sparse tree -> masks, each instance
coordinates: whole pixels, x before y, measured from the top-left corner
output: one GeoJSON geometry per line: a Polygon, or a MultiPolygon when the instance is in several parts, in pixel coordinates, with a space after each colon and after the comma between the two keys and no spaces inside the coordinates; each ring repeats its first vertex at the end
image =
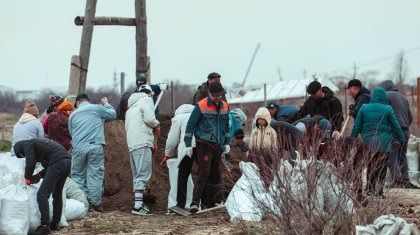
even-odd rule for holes
{"type": "Polygon", "coordinates": [[[389,74],[388,73],[387,79],[395,81],[397,86],[401,89],[402,89],[406,80],[407,80],[408,64],[404,51],[401,51],[396,58],[394,62],[393,69],[389,74]]]}

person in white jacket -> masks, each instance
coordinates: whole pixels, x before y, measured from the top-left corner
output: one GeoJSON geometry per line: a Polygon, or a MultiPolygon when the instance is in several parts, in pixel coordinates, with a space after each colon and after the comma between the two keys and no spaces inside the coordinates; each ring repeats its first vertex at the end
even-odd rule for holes
{"type": "Polygon", "coordinates": [[[125,128],[127,136],[127,142],[130,155],[130,163],[133,176],[133,187],[135,199],[135,203],[131,213],[141,215],[151,215],[150,209],[143,203],[143,193],[150,180],[152,173],[152,148],[156,148],[154,145],[154,131],[159,130],[159,121],[156,119],[154,111],[154,104],[152,98],[152,89],[147,85],[141,85],[137,90],[137,92],[133,93],[128,100],[128,109],[126,113],[125,128]]]}
{"type": "MultiPolygon", "coordinates": [[[[177,152],[177,158],[169,158],[166,163],[169,170],[170,180],[170,191],[168,197],[168,208],[175,206],[182,208],[191,204],[193,189],[194,186],[191,175],[191,170],[195,156],[192,152],[187,153],[184,139],[186,127],[190,116],[194,108],[194,105],[186,104],[182,104],[175,112],[174,118],[171,121],[171,127],[168,136],[165,149],[165,158],[173,156],[176,148],[178,145],[177,152]]],[[[192,143],[192,147],[195,148],[195,140],[193,137],[192,143]]]]}

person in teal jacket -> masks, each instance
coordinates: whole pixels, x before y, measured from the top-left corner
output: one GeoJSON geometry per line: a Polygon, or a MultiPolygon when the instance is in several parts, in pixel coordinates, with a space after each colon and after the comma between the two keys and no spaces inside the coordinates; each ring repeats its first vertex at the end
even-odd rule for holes
{"type": "Polygon", "coordinates": [[[370,146],[370,156],[368,161],[367,186],[367,195],[372,194],[377,197],[384,198],[383,189],[389,155],[391,148],[392,134],[395,135],[400,143],[404,143],[405,139],[404,135],[391,106],[388,105],[386,91],[381,87],[376,87],[373,91],[371,98],[370,103],[362,105],[357,116],[350,136],[356,138],[360,132],[364,143],[368,146],[370,146]]]}

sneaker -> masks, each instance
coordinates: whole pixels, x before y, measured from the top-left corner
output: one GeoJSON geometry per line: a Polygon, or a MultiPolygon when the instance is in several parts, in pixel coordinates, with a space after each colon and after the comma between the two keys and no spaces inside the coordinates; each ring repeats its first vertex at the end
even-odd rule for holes
{"type": "Polygon", "coordinates": [[[198,212],[198,205],[192,205],[190,208],[190,213],[194,214],[198,212]]]}
{"type": "Polygon", "coordinates": [[[144,204],[139,208],[137,210],[136,208],[132,208],[132,214],[141,215],[152,215],[149,208],[144,204]]]}
{"type": "Polygon", "coordinates": [[[50,230],[49,226],[39,225],[36,230],[32,233],[30,234],[33,235],[45,235],[50,234],[51,230],[50,230]]]}
{"type": "Polygon", "coordinates": [[[89,209],[90,212],[98,212],[103,213],[103,209],[101,204],[97,205],[90,204],[89,209]]]}

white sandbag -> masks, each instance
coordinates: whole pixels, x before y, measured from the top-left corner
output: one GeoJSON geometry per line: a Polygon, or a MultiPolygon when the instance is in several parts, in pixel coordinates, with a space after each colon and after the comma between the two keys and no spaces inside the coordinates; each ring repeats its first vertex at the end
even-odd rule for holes
{"type": "Polygon", "coordinates": [[[362,226],[358,225],[356,227],[356,235],[420,235],[420,232],[418,228],[415,224],[407,224],[405,220],[391,214],[389,215],[383,215],[375,219],[374,223],[366,226],[362,226]]]}
{"type": "Polygon", "coordinates": [[[67,221],[71,221],[73,220],[80,219],[86,216],[85,205],[81,202],[74,199],[67,199],[66,202],[65,206],[65,210],[63,212],[67,221]]]}
{"type": "Polygon", "coordinates": [[[4,235],[14,234],[12,235],[19,234],[25,235],[28,233],[29,225],[29,205],[28,196],[25,190],[15,185],[12,184],[0,190],[0,202],[1,206],[0,217],[0,234],[6,234],[4,235]]]}
{"type": "MultiPolygon", "coordinates": [[[[29,199],[29,214],[30,218],[29,220],[30,224],[29,228],[29,232],[31,232],[35,231],[37,227],[41,224],[41,215],[39,210],[39,206],[37,200],[37,194],[42,182],[42,179],[39,183],[30,185],[27,186],[27,192],[29,199]]],[[[69,226],[66,219],[64,211],[65,210],[66,202],[66,198],[65,189],[63,189],[62,199],[63,201],[63,209],[59,225],[61,226],[59,227],[65,227],[69,226]]],[[[52,220],[53,215],[52,196],[50,196],[49,201],[49,208],[50,220],[52,220]]]]}
{"type": "Polygon", "coordinates": [[[78,201],[84,204],[84,207],[85,213],[86,215],[89,209],[89,203],[86,196],[82,190],[79,187],[71,178],[67,177],[65,185],[63,190],[65,189],[67,199],[73,199],[78,201]]]}
{"type": "MultiPolygon", "coordinates": [[[[12,175],[10,171],[9,172],[7,175],[6,171],[2,171],[0,174],[0,189],[4,188],[11,184],[13,184],[14,181],[12,175]]],[[[8,171],[7,168],[6,170],[8,171]]]]}
{"type": "MultiPolygon", "coordinates": [[[[166,161],[167,166],[169,171],[169,175],[170,191],[168,197],[168,208],[175,206],[176,206],[177,202],[177,189],[178,177],[179,167],[178,169],[179,164],[177,159],[173,158],[166,161]]],[[[192,197],[194,186],[191,175],[188,177],[187,186],[187,191],[185,207],[189,208],[191,204],[192,200],[192,197]]]]}
{"type": "Polygon", "coordinates": [[[259,173],[257,166],[253,163],[247,162],[240,162],[239,166],[242,172],[242,176],[240,178],[236,183],[232,189],[227,199],[225,204],[230,217],[230,222],[235,223],[241,220],[252,221],[260,221],[263,215],[261,210],[256,200],[257,198],[261,198],[263,196],[256,196],[262,194],[266,194],[259,173]]]}
{"type": "Polygon", "coordinates": [[[412,184],[419,188],[420,188],[420,172],[408,172],[410,181],[411,183],[412,184]]]}
{"type": "Polygon", "coordinates": [[[408,171],[414,172],[418,172],[419,170],[419,157],[417,152],[413,151],[411,151],[407,150],[406,157],[407,157],[408,171]]]}

